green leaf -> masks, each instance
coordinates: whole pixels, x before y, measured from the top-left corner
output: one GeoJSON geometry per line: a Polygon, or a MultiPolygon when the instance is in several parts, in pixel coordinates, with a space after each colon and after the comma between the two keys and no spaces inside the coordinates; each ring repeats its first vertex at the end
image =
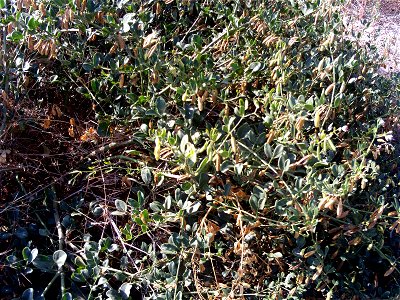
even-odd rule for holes
{"type": "Polygon", "coordinates": [[[80,272],[76,271],[73,274],[72,272],[71,278],[73,281],[78,282],[86,282],[86,280],[84,276],[80,272]]]}
{"type": "Polygon", "coordinates": [[[58,250],[53,253],[53,259],[54,261],[60,269],[63,266],[67,258],[67,254],[62,250],[58,250]]]}
{"type": "Polygon", "coordinates": [[[286,207],[287,201],[286,199],[280,199],[275,202],[275,210],[276,214],[280,215],[281,216],[285,216],[287,215],[287,211],[286,207]]]}
{"type": "Polygon", "coordinates": [[[199,202],[196,202],[193,204],[188,208],[185,210],[190,214],[192,214],[198,211],[198,210],[201,206],[201,202],[197,201],[199,202]]]}
{"type": "Polygon", "coordinates": [[[180,151],[183,153],[187,152],[184,150],[186,150],[186,146],[189,142],[189,138],[188,135],[184,135],[181,140],[180,145],[180,151]]]}
{"type": "Polygon", "coordinates": [[[105,137],[109,136],[110,132],[110,123],[107,119],[100,121],[98,125],[97,132],[100,137],[105,137]]]}
{"type": "Polygon", "coordinates": [[[36,258],[38,254],[38,250],[39,249],[35,248],[31,250],[31,256],[29,261],[27,262],[31,262],[36,259],[36,258]]]}
{"type": "Polygon", "coordinates": [[[37,255],[37,256],[32,262],[32,263],[35,267],[39,269],[43,272],[53,272],[54,270],[53,271],[54,262],[51,256],[41,255],[37,255]]]}
{"type": "Polygon", "coordinates": [[[100,86],[99,79],[98,81],[95,77],[95,79],[93,79],[90,83],[91,88],[93,92],[93,93],[97,94],[99,92],[100,86]]]}
{"type": "Polygon", "coordinates": [[[282,258],[283,256],[284,255],[280,252],[273,252],[275,253],[270,253],[269,252],[268,257],[273,258],[282,258]]]}
{"type": "Polygon", "coordinates": [[[31,250],[27,247],[25,247],[22,251],[23,258],[28,262],[26,263],[31,263],[37,256],[38,254],[38,250],[39,249],[35,248],[31,250]]]}
{"type": "Polygon", "coordinates": [[[267,158],[272,158],[273,156],[272,150],[270,145],[269,144],[265,144],[264,147],[264,152],[267,158]]]}
{"type": "Polygon", "coordinates": [[[0,0],[0,9],[6,8],[5,7],[6,3],[5,1],[7,0],[0,0]]]}
{"type": "Polygon", "coordinates": [[[163,206],[160,202],[156,201],[154,201],[150,203],[149,206],[152,210],[152,211],[157,212],[161,212],[159,211],[163,210],[163,206]]]}
{"type": "Polygon", "coordinates": [[[64,294],[62,298],[62,300],[72,300],[73,298],[71,293],[68,292],[64,294]]]}
{"type": "Polygon", "coordinates": [[[162,115],[165,113],[166,109],[166,104],[165,100],[161,97],[159,97],[156,101],[156,107],[159,114],[162,115]]]}
{"type": "Polygon", "coordinates": [[[37,29],[35,28],[37,28],[39,24],[37,20],[35,18],[31,17],[29,20],[27,25],[29,30],[33,31],[37,29]]]}
{"type": "Polygon", "coordinates": [[[167,210],[171,208],[172,204],[172,201],[173,199],[171,195],[168,195],[165,199],[164,204],[165,205],[163,205],[166,210],[167,208],[167,210]]]}
{"type": "Polygon", "coordinates": [[[90,63],[84,63],[83,62],[82,67],[86,72],[90,72],[93,68],[93,65],[90,63]]]}
{"type": "Polygon", "coordinates": [[[177,254],[177,253],[179,250],[179,248],[173,244],[168,243],[161,245],[161,252],[165,254],[177,254]]]}
{"type": "Polygon", "coordinates": [[[93,57],[93,67],[97,67],[100,64],[102,56],[100,53],[95,53],[95,55],[93,57]]]}
{"type": "Polygon", "coordinates": [[[78,267],[85,267],[86,265],[84,261],[80,256],[76,256],[74,260],[74,264],[78,267]]]}
{"type": "Polygon", "coordinates": [[[106,297],[107,295],[108,299],[115,300],[120,300],[120,294],[116,291],[112,289],[108,290],[106,293],[106,297]]]}
{"type": "Polygon", "coordinates": [[[117,199],[115,201],[115,206],[118,211],[123,212],[125,213],[127,210],[127,205],[124,201],[117,199]]]}
{"type": "Polygon", "coordinates": [[[221,164],[221,172],[224,173],[225,173],[234,168],[235,165],[234,164],[231,160],[224,160],[221,164]]]}
{"type": "Polygon", "coordinates": [[[34,289],[33,288],[29,288],[25,290],[21,296],[20,300],[33,300],[34,289]]]}
{"type": "Polygon", "coordinates": [[[152,182],[152,174],[150,169],[146,167],[141,170],[141,177],[143,181],[146,185],[150,185],[152,182]]]}
{"type": "Polygon", "coordinates": [[[249,67],[249,71],[250,69],[252,73],[255,73],[259,71],[262,67],[262,63],[260,62],[253,62],[249,65],[248,69],[249,67]]]}
{"type": "Polygon", "coordinates": [[[284,156],[280,156],[278,162],[278,166],[280,170],[284,170],[285,168],[285,160],[284,156]]]}
{"type": "Polygon", "coordinates": [[[31,255],[31,251],[30,251],[29,247],[25,247],[22,251],[22,253],[24,260],[28,260],[31,255]]]}
{"type": "Polygon", "coordinates": [[[20,227],[16,229],[15,234],[19,239],[24,239],[28,237],[28,231],[24,228],[20,227]]]}
{"type": "Polygon", "coordinates": [[[274,158],[278,158],[279,157],[283,154],[284,148],[284,146],[280,144],[279,145],[278,144],[274,150],[272,157],[274,158]]]}
{"type": "Polygon", "coordinates": [[[124,283],[120,286],[119,290],[118,290],[124,300],[127,299],[129,299],[130,293],[131,287],[132,289],[132,284],[128,283],[124,283]]]}

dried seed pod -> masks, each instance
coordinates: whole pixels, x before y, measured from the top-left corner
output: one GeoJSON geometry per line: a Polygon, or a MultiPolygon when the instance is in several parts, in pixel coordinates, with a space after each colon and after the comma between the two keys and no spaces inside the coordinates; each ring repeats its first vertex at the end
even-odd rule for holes
{"type": "Polygon", "coordinates": [[[327,65],[324,70],[325,72],[329,74],[333,69],[333,65],[331,64],[329,65],[327,65]]]}
{"type": "Polygon", "coordinates": [[[317,69],[319,73],[320,72],[323,70],[324,63],[324,59],[323,59],[319,62],[318,67],[317,69]]]}
{"type": "Polygon", "coordinates": [[[237,146],[236,141],[233,135],[232,134],[230,140],[232,152],[235,153],[236,153],[237,146]]]}
{"type": "Polygon", "coordinates": [[[308,252],[303,255],[303,258],[308,258],[312,256],[314,253],[315,255],[316,250],[312,250],[308,252]]]}
{"type": "Polygon", "coordinates": [[[326,209],[333,210],[334,206],[335,202],[336,204],[337,199],[335,197],[331,197],[326,203],[324,207],[326,209]]]}
{"type": "Polygon", "coordinates": [[[325,91],[325,95],[329,95],[331,93],[335,86],[335,83],[333,83],[329,85],[325,91]]]}
{"type": "Polygon", "coordinates": [[[157,1],[155,8],[155,14],[157,15],[161,14],[161,9],[162,11],[161,4],[158,2],[157,1]]]}
{"type": "Polygon", "coordinates": [[[125,47],[125,41],[120,33],[118,33],[117,38],[118,44],[120,49],[123,50],[125,47]]]}
{"type": "Polygon", "coordinates": [[[342,93],[344,92],[346,87],[346,83],[344,82],[342,82],[339,92],[342,93]]]}
{"type": "Polygon", "coordinates": [[[349,245],[351,245],[355,246],[359,244],[361,242],[362,238],[359,236],[355,238],[348,242],[349,245]]]}
{"type": "Polygon", "coordinates": [[[100,24],[104,24],[105,23],[104,16],[104,12],[100,11],[95,14],[95,18],[100,24]]]}
{"type": "Polygon", "coordinates": [[[146,51],[145,56],[146,59],[151,57],[157,48],[157,44],[154,44],[151,48],[146,51]]]}
{"type": "Polygon", "coordinates": [[[295,127],[297,131],[301,131],[303,127],[305,122],[305,118],[303,117],[299,117],[296,122],[296,123],[295,127]]]}
{"type": "Polygon", "coordinates": [[[339,199],[339,201],[337,205],[337,217],[341,216],[343,212],[343,206],[342,199],[339,199]]]}
{"type": "Polygon", "coordinates": [[[81,5],[81,4],[80,0],[75,0],[75,5],[78,10],[80,9],[81,5]]]}
{"type": "Polygon", "coordinates": [[[215,156],[215,164],[216,172],[220,172],[221,170],[221,166],[222,158],[220,154],[218,152],[215,156]]]}
{"type": "Polygon", "coordinates": [[[34,50],[34,46],[33,37],[30,35],[29,34],[27,40],[28,48],[31,52],[32,51],[34,50]]]}
{"type": "Polygon", "coordinates": [[[160,158],[161,146],[161,142],[159,137],[156,137],[155,142],[154,155],[156,160],[158,161],[160,158]]]}
{"type": "Polygon", "coordinates": [[[35,1],[36,0],[31,0],[30,2],[30,6],[34,8],[36,11],[38,8],[38,7],[35,1]]]}
{"type": "Polygon", "coordinates": [[[119,87],[122,88],[123,88],[124,84],[124,82],[125,74],[120,74],[119,81],[119,87]]]}
{"type": "Polygon", "coordinates": [[[70,137],[74,138],[75,136],[74,127],[72,126],[70,126],[68,130],[68,133],[70,137]]]}
{"type": "Polygon", "coordinates": [[[199,111],[203,111],[204,109],[204,105],[203,98],[201,96],[197,96],[197,103],[199,111]]]}
{"type": "Polygon", "coordinates": [[[185,102],[186,102],[188,97],[188,93],[186,91],[182,96],[182,101],[185,102]]]}
{"type": "Polygon", "coordinates": [[[56,57],[56,45],[54,40],[51,40],[50,45],[50,50],[49,59],[55,59],[56,57]]]}
{"type": "Polygon", "coordinates": [[[296,279],[296,283],[298,284],[302,284],[304,279],[304,275],[302,272],[296,279]]]}
{"type": "Polygon", "coordinates": [[[202,96],[204,102],[205,101],[206,101],[209,94],[208,90],[205,90],[202,96]]]}
{"type": "Polygon", "coordinates": [[[225,116],[228,117],[229,117],[229,108],[228,104],[225,104],[224,113],[225,116]]]}
{"type": "Polygon", "coordinates": [[[316,267],[316,273],[313,275],[312,280],[314,281],[319,277],[323,270],[324,265],[323,267],[323,265],[320,265],[316,267]]]}
{"type": "Polygon", "coordinates": [[[273,130],[271,130],[268,135],[267,141],[266,142],[267,144],[271,144],[275,137],[275,131],[273,130]]]}
{"type": "Polygon", "coordinates": [[[325,204],[327,203],[328,199],[327,197],[322,197],[324,198],[320,199],[318,206],[318,210],[320,211],[320,210],[324,209],[325,204]]]}
{"type": "Polygon", "coordinates": [[[31,0],[23,0],[23,6],[27,9],[29,9],[31,4],[31,0]]]}
{"type": "Polygon", "coordinates": [[[366,73],[367,69],[366,65],[364,65],[362,69],[361,73],[364,74],[366,73]]]}
{"type": "Polygon", "coordinates": [[[3,100],[7,101],[8,100],[8,96],[5,90],[2,90],[1,92],[3,100]]]}
{"type": "Polygon", "coordinates": [[[94,34],[90,34],[92,35],[87,39],[88,42],[92,42],[96,41],[97,37],[97,35],[93,33],[94,34]]]}
{"type": "Polygon", "coordinates": [[[212,98],[211,98],[213,103],[216,104],[218,95],[218,92],[215,88],[212,92],[212,98]]]}
{"type": "Polygon", "coordinates": [[[8,22],[7,29],[7,33],[10,34],[13,30],[14,26],[12,22],[10,22],[9,24],[8,22]]]}
{"type": "Polygon", "coordinates": [[[397,268],[394,266],[392,266],[385,272],[384,277],[390,276],[388,275],[392,274],[392,272],[397,268]]]}
{"type": "Polygon", "coordinates": [[[109,54],[114,54],[116,51],[118,47],[118,44],[116,43],[115,42],[111,48],[110,47],[109,54]]]}
{"type": "Polygon", "coordinates": [[[48,129],[49,128],[51,124],[51,120],[50,117],[48,117],[44,120],[44,124],[43,122],[42,126],[44,129],[48,129]]]}
{"type": "Polygon", "coordinates": [[[314,123],[315,128],[319,128],[320,127],[321,115],[320,111],[318,108],[315,112],[314,123]]]}
{"type": "Polygon", "coordinates": [[[248,82],[244,81],[241,83],[240,89],[241,93],[244,93],[242,94],[246,93],[247,87],[247,83],[248,82]]]}
{"type": "Polygon", "coordinates": [[[44,40],[40,39],[41,40],[37,41],[33,48],[34,48],[35,51],[39,51],[40,48],[41,50],[42,45],[44,42],[44,40]]]}
{"type": "Polygon", "coordinates": [[[55,104],[52,106],[51,113],[54,117],[56,116],[60,117],[62,116],[62,112],[58,105],[55,104]]]}
{"type": "Polygon", "coordinates": [[[80,7],[80,11],[83,12],[86,8],[87,1],[86,0],[82,0],[81,6],[80,7]]]}
{"type": "Polygon", "coordinates": [[[41,53],[42,55],[46,55],[47,56],[50,52],[50,44],[47,40],[42,47],[42,51],[41,53]]]}
{"type": "Polygon", "coordinates": [[[68,8],[68,15],[69,21],[73,21],[74,19],[74,13],[72,9],[70,8],[68,8]]]}
{"type": "Polygon", "coordinates": [[[19,12],[22,8],[22,0],[17,0],[17,9],[19,12]]]}
{"type": "Polygon", "coordinates": [[[45,6],[43,2],[42,1],[39,5],[39,9],[42,15],[42,16],[46,16],[46,10],[45,6]]]}
{"type": "Polygon", "coordinates": [[[366,187],[366,185],[368,181],[366,179],[362,179],[361,182],[361,188],[363,191],[366,187]]]}
{"type": "Polygon", "coordinates": [[[158,71],[154,71],[151,75],[150,79],[152,84],[157,84],[159,81],[159,76],[158,71]]]}
{"type": "Polygon", "coordinates": [[[23,75],[23,85],[26,89],[29,85],[30,79],[29,81],[29,76],[25,75],[23,75]]]}
{"type": "Polygon", "coordinates": [[[61,24],[62,29],[67,30],[69,29],[69,24],[67,20],[63,17],[61,24]]]}

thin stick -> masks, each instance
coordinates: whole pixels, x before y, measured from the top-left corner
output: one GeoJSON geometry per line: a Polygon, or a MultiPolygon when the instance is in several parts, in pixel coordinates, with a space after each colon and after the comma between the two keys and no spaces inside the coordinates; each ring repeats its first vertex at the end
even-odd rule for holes
{"type": "MultiPolygon", "coordinates": [[[[55,192],[53,191],[54,195],[52,200],[53,200],[54,217],[56,225],[58,236],[58,242],[59,246],[58,248],[59,250],[63,250],[64,244],[64,234],[61,225],[59,213],[58,211],[57,200],[55,192]]],[[[60,276],[61,286],[61,293],[62,297],[64,296],[65,292],[65,274],[63,270],[63,266],[62,265],[60,266],[59,264],[58,268],[58,272],[60,276]]]]}

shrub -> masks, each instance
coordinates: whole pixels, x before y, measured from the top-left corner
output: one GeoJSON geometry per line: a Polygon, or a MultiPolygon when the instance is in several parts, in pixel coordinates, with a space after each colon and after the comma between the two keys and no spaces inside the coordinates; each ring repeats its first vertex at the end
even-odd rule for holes
{"type": "MultiPolygon", "coordinates": [[[[12,123],[36,128],[63,137],[56,150],[67,157],[58,173],[64,180],[35,177],[35,181],[18,181],[13,200],[14,208],[21,208],[23,200],[30,197],[38,217],[51,216],[48,224],[40,220],[44,247],[22,226],[2,239],[14,241],[13,252],[4,261],[20,275],[35,272],[49,272],[61,277],[62,299],[78,298],[119,299],[143,296],[150,299],[253,299],[352,298],[389,297],[397,294],[398,223],[399,206],[397,197],[398,181],[394,128],[394,82],[377,74],[376,58],[344,36],[339,4],[326,1],[232,1],[210,0],[203,3],[192,1],[80,1],[18,1],[10,7],[3,6],[2,26],[7,32],[7,68],[3,68],[3,108],[8,107],[9,124],[5,132],[10,137],[12,123]],[[33,103],[41,116],[26,121],[7,101],[17,106],[33,103]],[[47,186],[37,192],[32,185],[36,180],[47,186]]],[[[24,295],[47,294],[56,281],[50,280],[43,285],[29,286],[24,295]]],[[[18,172],[8,176],[18,179],[18,172]]]]}

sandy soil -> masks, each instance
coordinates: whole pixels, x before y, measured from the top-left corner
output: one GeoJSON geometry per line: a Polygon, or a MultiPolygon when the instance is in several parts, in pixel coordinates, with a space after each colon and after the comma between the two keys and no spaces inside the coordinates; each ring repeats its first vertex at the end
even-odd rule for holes
{"type": "Polygon", "coordinates": [[[370,43],[377,47],[379,53],[383,61],[380,71],[384,74],[396,73],[400,72],[400,0],[351,0],[345,8],[345,22],[350,33],[356,34],[359,33],[361,34],[360,38],[363,43],[370,43]]]}

